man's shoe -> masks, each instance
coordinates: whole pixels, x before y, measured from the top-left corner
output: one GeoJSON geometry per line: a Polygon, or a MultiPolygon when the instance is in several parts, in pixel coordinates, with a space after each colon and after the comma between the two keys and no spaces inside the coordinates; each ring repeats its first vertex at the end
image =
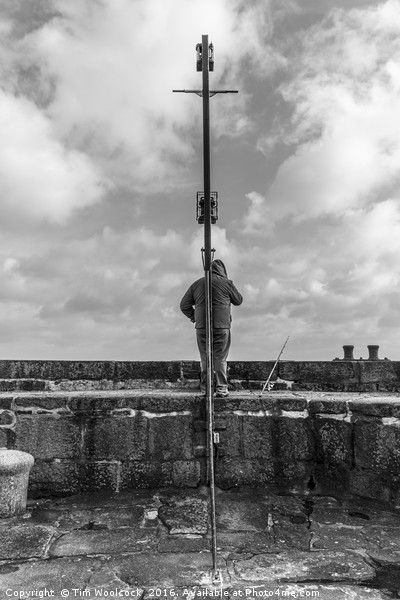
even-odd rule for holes
{"type": "Polygon", "coordinates": [[[216,398],[225,398],[229,396],[229,394],[228,390],[219,390],[221,391],[217,391],[215,395],[216,398]]]}

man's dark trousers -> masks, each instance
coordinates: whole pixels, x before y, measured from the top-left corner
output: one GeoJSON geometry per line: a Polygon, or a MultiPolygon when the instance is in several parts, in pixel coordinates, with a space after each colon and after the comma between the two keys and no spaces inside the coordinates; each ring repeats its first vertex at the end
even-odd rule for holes
{"type": "MultiPolygon", "coordinates": [[[[225,392],[228,390],[227,367],[227,359],[231,343],[231,334],[230,329],[213,329],[213,357],[216,386],[216,392],[225,392]]],[[[206,329],[196,329],[196,334],[201,363],[201,387],[203,390],[205,381],[206,369],[206,329]]]]}

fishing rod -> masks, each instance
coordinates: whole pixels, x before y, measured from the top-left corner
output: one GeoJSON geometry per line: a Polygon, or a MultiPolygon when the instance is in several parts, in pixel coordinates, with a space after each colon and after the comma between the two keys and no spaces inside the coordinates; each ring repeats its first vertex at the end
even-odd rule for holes
{"type": "Polygon", "coordinates": [[[267,387],[278,363],[286,345],[288,341],[290,336],[288,336],[280,351],[280,352],[266,381],[259,395],[260,398],[267,387]]]}

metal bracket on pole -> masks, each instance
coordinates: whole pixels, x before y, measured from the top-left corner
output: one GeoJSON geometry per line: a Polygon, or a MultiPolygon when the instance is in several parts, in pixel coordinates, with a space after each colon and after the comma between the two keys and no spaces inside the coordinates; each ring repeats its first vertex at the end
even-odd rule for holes
{"type": "Polygon", "coordinates": [[[214,428],[213,382],[214,372],[213,366],[212,305],[212,277],[211,264],[212,260],[211,239],[211,223],[210,158],[210,135],[209,98],[217,94],[238,93],[238,90],[209,90],[209,71],[214,69],[214,50],[212,44],[208,44],[208,35],[202,35],[202,44],[197,44],[196,48],[197,56],[197,70],[202,72],[202,90],[185,90],[187,89],[173,90],[173,92],[192,93],[201,97],[203,102],[203,160],[204,182],[204,246],[202,252],[204,271],[206,322],[206,396],[207,430],[208,461],[207,468],[207,482],[210,488],[212,555],[213,564],[212,571],[212,580],[214,584],[222,583],[221,573],[217,567],[217,548],[214,455],[214,445],[218,436],[214,438],[214,428]]]}

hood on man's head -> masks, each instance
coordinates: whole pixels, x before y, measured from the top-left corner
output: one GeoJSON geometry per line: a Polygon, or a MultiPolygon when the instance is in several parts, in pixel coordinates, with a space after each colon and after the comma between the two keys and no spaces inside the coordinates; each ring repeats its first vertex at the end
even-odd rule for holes
{"type": "Polygon", "coordinates": [[[227,277],[227,272],[224,263],[219,259],[217,259],[212,262],[211,266],[212,270],[212,273],[216,273],[215,274],[223,277],[227,277]]]}

